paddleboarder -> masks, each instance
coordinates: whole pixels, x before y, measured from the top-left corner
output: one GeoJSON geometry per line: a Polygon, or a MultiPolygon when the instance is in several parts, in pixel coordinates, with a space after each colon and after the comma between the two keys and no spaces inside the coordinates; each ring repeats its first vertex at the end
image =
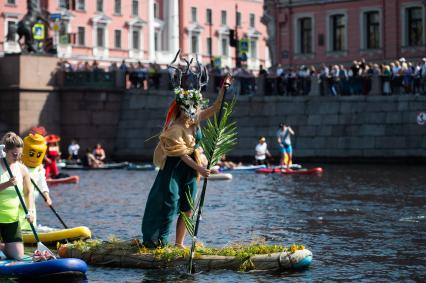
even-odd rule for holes
{"type": "Polygon", "coordinates": [[[277,140],[279,144],[280,148],[281,158],[280,165],[285,168],[289,169],[292,164],[292,155],[293,151],[291,143],[291,139],[290,136],[295,134],[292,128],[284,123],[280,123],[279,125],[279,129],[277,132],[277,140]]]}
{"type": "MultiPolygon", "coordinates": [[[[27,168],[29,172],[31,178],[45,198],[48,206],[52,206],[52,201],[49,194],[49,189],[46,180],[45,170],[43,164],[44,157],[47,149],[46,140],[42,135],[38,134],[30,134],[23,140],[24,144],[23,149],[22,160],[24,164],[27,168]]],[[[20,223],[22,230],[32,230],[28,222],[25,217],[25,213],[22,207],[20,207],[20,223]]],[[[36,227],[36,211],[35,200],[39,194],[37,191],[34,191],[34,219],[33,223],[36,227]]]]}
{"type": "Polygon", "coordinates": [[[20,162],[24,144],[22,139],[13,132],[8,132],[2,137],[0,148],[0,158],[6,158],[14,177],[11,178],[4,163],[6,162],[1,162],[0,171],[0,233],[2,240],[0,246],[0,250],[9,258],[20,260],[24,255],[24,248],[22,240],[21,229],[19,219],[19,213],[20,201],[14,187],[15,185],[24,192],[25,201],[28,208],[28,213],[26,217],[31,223],[34,219],[34,207],[33,188],[28,170],[25,165],[20,162]]]}

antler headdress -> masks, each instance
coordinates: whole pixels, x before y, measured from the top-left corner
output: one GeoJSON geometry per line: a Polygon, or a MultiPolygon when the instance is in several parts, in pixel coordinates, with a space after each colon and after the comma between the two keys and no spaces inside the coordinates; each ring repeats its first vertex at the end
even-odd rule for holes
{"type": "Polygon", "coordinates": [[[208,102],[202,99],[201,90],[203,86],[207,85],[209,78],[207,68],[200,63],[197,56],[195,57],[196,65],[195,72],[191,66],[193,58],[189,61],[187,59],[183,58],[187,66],[172,66],[177,60],[181,51],[179,49],[172,62],[168,66],[170,81],[174,89],[175,99],[172,103],[169,108],[164,127],[166,130],[170,124],[176,109],[179,105],[179,107],[185,115],[192,119],[196,119],[197,112],[199,107],[202,107],[208,102]]]}

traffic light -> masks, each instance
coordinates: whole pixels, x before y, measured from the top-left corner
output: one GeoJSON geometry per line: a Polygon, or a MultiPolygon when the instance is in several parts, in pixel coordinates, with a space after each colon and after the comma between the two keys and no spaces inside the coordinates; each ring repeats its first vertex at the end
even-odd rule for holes
{"type": "Polygon", "coordinates": [[[235,31],[234,29],[230,29],[229,32],[229,38],[230,46],[232,47],[236,47],[237,41],[236,43],[235,35],[235,31]]]}

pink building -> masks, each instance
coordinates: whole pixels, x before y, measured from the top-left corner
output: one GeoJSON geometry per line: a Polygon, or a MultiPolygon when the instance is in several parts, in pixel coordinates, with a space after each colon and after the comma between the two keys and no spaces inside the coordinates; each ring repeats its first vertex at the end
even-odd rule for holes
{"type": "Polygon", "coordinates": [[[426,56],[425,9],[426,1],[418,0],[360,0],[356,1],[340,0],[313,0],[309,1],[295,0],[284,0],[276,1],[266,0],[265,14],[275,21],[275,26],[268,26],[268,31],[276,30],[270,39],[273,44],[272,49],[275,55],[274,62],[284,64],[297,64],[346,63],[356,59],[365,58],[371,61],[387,61],[402,57],[417,59],[426,56]]]}
{"type": "MultiPolygon", "coordinates": [[[[246,51],[248,67],[257,69],[259,64],[268,65],[269,60],[265,45],[265,27],[260,22],[263,4],[262,0],[182,0],[40,0],[40,6],[61,20],[51,20],[52,35],[58,50],[58,57],[74,60],[95,60],[106,62],[125,60],[129,61],[156,62],[162,64],[169,63],[178,49],[181,48],[183,55],[195,56],[197,52],[204,63],[210,62],[210,56],[220,56],[222,65],[235,66],[235,49],[229,46],[229,38],[230,30],[235,28],[236,14],[235,7],[238,3],[238,15],[239,21],[238,30],[239,38],[246,40],[248,48],[246,51]]],[[[0,0],[0,54],[21,52],[19,45],[5,39],[10,27],[16,24],[26,13],[28,0],[0,0]]]]}
{"type": "Polygon", "coordinates": [[[263,1],[259,0],[225,0],[220,1],[214,0],[179,0],[180,19],[179,23],[180,45],[184,55],[194,56],[197,53],[201,55],[204,62],[209,62],[212,56],[220,56],[222,66],[234,67],[236,54],[235,47],[230,47],[230,34],[236,30],[239,39],[246,43],[240,51],[240,55],[245,51],[247,58],[247,64],[249,69],[258,69],[259,65],[270,65],[269,60],[269,52],[266,46],[266,27],[262,24],[260,20],[263,13],[263,1]]]}

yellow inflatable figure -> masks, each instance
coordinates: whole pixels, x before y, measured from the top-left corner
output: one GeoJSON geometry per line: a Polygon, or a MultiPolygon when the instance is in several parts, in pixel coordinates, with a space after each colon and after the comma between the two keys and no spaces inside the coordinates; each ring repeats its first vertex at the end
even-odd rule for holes
{"type": "MultiPolygon", "coordinates": [[[[44,157],[47,149],[46,140],[42,135],[38,134],[30,134],[24,138],[24,144],[22,160],[27,167],[29,171],[31,179],[37,186],[46,198],[47,200],[47,204],[51,205],[52,202],[49,195],[49,190],[46,182],[45,171],[43,164],[44,157]]],[[[25,214],[21,206],[20,213],[20,224],[22,229],[27,230],[31,229],[29,224],[25,218],[25,214]]],[[[38,190],[34,187],[34,200],[29,201],[35,201],[35,199],[38,195],[38,190]]],[[[36,211],[33,211],[34,219],[34,223],[36,227],[36,211]]]]}

